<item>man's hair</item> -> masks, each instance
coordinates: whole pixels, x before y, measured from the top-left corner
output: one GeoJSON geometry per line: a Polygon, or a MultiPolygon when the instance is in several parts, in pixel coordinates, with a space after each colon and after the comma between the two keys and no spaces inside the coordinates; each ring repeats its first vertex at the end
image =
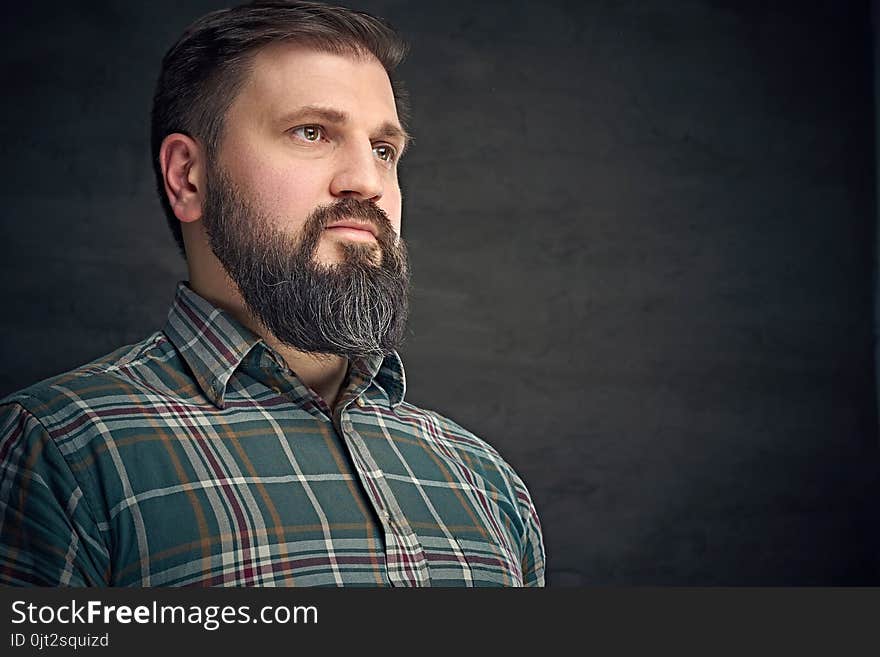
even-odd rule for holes
{"type": "Polygon", "coordinates": [[[151,152],[159,196],[170,228],[182,255],[186,258],[181,226],[167,199],[159,157],[160,144],[168,134],[179,132],[203,143],[210,164],[217,155],[222,140],[226,113],[248,76],[254,56],[262,47],[279,42],[293,42],[323,52],[356,57],[374,56],[389,75],[399,118],[405,129],[408,117],[407,95],[393,72],[407,54],[407,44],[393,28],[382,20],[363,12],[312,2],[275,0],[262,1],[209,13],[194,22],[164,56],[153,100],[151,132],[151,152]]]}

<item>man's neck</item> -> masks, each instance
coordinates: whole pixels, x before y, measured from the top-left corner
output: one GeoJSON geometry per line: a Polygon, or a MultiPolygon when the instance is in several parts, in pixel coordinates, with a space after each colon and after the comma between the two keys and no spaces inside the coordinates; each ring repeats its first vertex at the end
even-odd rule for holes
{"type": "Polygon", "coordinates": [[[248,328],[261,336],[265,342],[284,358],[285,362],[301,381],[309,387],[326,402],[327,406],[332,410],[335,405],[348,371],[348,360],[345,356],[329,355],[321,355],[320,359],[311,354],[299,351],[280,343],[269,332],[261,333],[240,319],[248,328]]]}
{"type": "Polygon", "coordinates": [[[212,285],[213,279],[201,279],[191,273],[189,283],[192,290],[211,303],[229,313],[242,324],[261,338],[283,358],[288,368],[293,371],[300,380],[322,398],[330,409],[333,410],[348,370],[348,359],[343,356],[323,354],[319,357],[309,353],[300,351],[283,344],[250,313],[238,291],[230,281],[226,286],[218,288],[216,284],[212,285]]]}

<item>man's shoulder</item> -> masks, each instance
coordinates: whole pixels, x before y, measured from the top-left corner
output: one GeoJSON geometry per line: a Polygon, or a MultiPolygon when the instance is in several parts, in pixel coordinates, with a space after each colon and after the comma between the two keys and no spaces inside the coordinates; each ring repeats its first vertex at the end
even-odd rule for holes
{"type": "Polygon", "coordinates": [[[402,402],[397,408],[398,416],[410,421],[415,421],[423,424],[422,438],[444,448],[455,450],[471,468],[479,463],[482,469],[494,470],[499,473],[506,479],[513,479],[518,483],[519,477],[497,449],[491,444],[446,415],[408,402],[402,402]]]}
{"type": "Polygon", "coordinates": [[[143,394],[150,378],[146,373],[156,367],[155,363],[173,355],[173,348],[169,349],[167,337],[158,330],[137,343],[125,345],[72,369],[49,377],[0,398],[0,408],[8,411],[10,407],[20,406],[28,413],[39,419],[59,413],[69,413],[71,409],[87,409],[109,397],[143,394]]]}
{"type": "Polygon", "coordinates": [[[437,436],[453,442],[483,450],[490,454],[497,455],[498,453],[490,444],[473,433],[454,420],[438,411],[404,401],[397,407],[397,414],[414,418],[419,418],[423,421],[431,423],[434,429],[439,431],[437,436]]]}

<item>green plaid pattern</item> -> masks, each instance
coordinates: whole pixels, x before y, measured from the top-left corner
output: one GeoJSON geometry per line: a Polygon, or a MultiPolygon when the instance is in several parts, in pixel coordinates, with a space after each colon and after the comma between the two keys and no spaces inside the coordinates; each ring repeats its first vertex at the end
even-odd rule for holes
{"type": "Polygon", "coordinates": [[[338,402],[333,410],[285,366],[283,359],[260,338],[180,282],[164,330],[73,370],[46,380],[0,400],[0,583],[14,585],[134,586],[543,586],[544,551],[539,520],[525,484],[493,448],[443,415],[405,403],[405,372],[398,355],[352,361],[338,402]]]}

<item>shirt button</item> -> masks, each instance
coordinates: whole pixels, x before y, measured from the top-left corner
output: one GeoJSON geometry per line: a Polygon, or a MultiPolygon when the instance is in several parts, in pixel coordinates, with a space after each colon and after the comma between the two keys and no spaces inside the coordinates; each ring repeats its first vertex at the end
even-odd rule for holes
{"type": "Polygon", "coordinates": [[[379,515],[382,521],[387,523],[389,521],[390,517],[390,516],[389,512],[385,510],[380,510],[379,515]]]}
{"type": "Polygon", "coordinates": [[[360,396],[355,399],[355,403],[358,407],[363,408],[364,408],[365,404],[364,400],[363,400],[360,396]]]}

